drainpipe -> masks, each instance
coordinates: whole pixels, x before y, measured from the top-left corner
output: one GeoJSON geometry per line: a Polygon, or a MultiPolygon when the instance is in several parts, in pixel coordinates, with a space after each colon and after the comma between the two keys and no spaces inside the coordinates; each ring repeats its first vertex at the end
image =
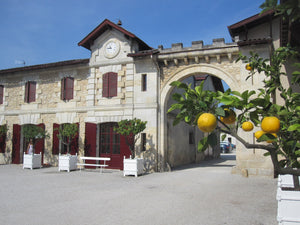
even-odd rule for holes
{"type": "Polygon", "coordinates": [[[154,57],[151,53],[151,56],[150,56],[153,62],[157,69],[157,97],[156,95],[157,101],[157,112],[156,127],[159,129],[156,129],[157,140],[157,144],[156,161],[156,170],[158,173],[159,169],[159,157],[161,137],[160,114],[161,114],[160,103],[160,77],[161,71],[160,73],[160,68],[157,61],[157,57],[154,57]]]}

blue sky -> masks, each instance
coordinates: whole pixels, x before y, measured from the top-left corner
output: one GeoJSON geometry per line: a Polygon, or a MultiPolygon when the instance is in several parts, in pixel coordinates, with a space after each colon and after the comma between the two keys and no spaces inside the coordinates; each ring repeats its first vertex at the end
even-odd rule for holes
{"type": "Polygon", "coordinates": [[[213,38],[225,38],[225,42],[232,42],[227,27],[228,26],[260,12],[259,7],[264,0],[216,0],[212,1],[204,0],[92,0],[85,1],[81,0],[0,0],[0,70],[22,66],[16,61],[25,61],[27,66],[32,65],[55,62],[74,59],[89,58],[90,52],[86,49],[77,45],[82,39],[106,18],[116,23],[120,18],[124,28],[133,33],[154,49],[161,45],[165,48],[170,48],[172,43],[183,43],[184,47],[191,46],[191,41],[203,40],[205,45],[211,44],[213,38]]]}

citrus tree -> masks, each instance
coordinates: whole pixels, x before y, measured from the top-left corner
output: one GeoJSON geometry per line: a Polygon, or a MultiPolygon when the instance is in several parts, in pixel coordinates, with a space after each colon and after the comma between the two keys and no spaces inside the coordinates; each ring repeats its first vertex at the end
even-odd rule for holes
{"type": "Polygon", "coordinates": [[[76,136],[78,133],[78,125],[76,124],[71,124],[67,123],[62,125],[57,129],[58,131],[58,132],[57,136],[62,143],[66,146],[67,146],[67,154],[69,154],[70,146],[72,142],[72,141],[76,136]]]}
{"type": "MultiPolygon", "coordinates": [[[[250,72],[248,78],[262,72],[265,76],[264,87],[257,92],[253,90],[247,90],[242,93],[229,89],[225,92],[214,92],[203,89],[203,82],[193,90],[191,86],[178,81],[174,82],[170,85],[183,90],[183,94],[175,93],[172,97],[175,101],[167,111],[170,112],[175,110],[176,116],[173,123],[175,125],[182,121],[192,125],[196,125],[204,132],[208,133],[198,144],[198,151],[204,151],[209,145],[213,147],[217,144],[215,131],[213,130],[217,129],[223,133],[232,135],[247,148],[256,148],[263,149],[267,151],[266,155],[271,157],[274,168],[274,175],[283,174],[289,174],[293,175],[295,189],[300,190],[298,176],[300,176],[300,93],[296,92],[290,87],[287,88],[282,85],[281,78],[288,75],[282,69],[285,63],[293,57],[299,57],[299,53],[294,49],[289,46],[279,48],[273,52],[269,59],[262,58],[256,53],[250,52],[250,57],[240,55],[237,61],[242,60],[248,65],[244,68],[250,72]],[[252,131],[255,125],[262,129],[255,133],[258,144],[249,143],[238,135],[238,129],[242,128],[246,132],[252,131]],[[283,104],[276,104],[275,97],[277,92],[283,100],[283,104]]],[[[299,90],[300,76],[300,63],[295,63],[295,71],[291,75],[291,82],[295,90],[299,90]]]]}
{"type": "Polygon", "coordinates": [[[135,158],[135,145],[139,137],[141,132],[145,130],[147,122],[148,121],[143,121],[139,119],[135,118],[133,119],[128,119],[122,120],[119,122],[118,123],[118,127],[115,127],[114,130],[116,132],[119,134],[124,136],[125,138],[126,143],[128,146],[131,152],[132,158],[135,158]]]}
{"type": "Polygon", "coordinates": [[[25,138],[26,142],[29,142],[31,139],[33,143],[33,153],[34,155],[35,147],[36,143],[37,143],[45,138],[49,138],[49,135],[43,128],[33,124],[27,124],[23,126],[22,131],[23,137],[25,138]]]}

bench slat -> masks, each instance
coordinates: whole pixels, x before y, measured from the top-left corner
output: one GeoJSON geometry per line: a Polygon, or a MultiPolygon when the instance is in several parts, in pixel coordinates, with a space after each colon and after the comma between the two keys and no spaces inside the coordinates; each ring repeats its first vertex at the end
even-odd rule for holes
{"type": "Polygon", "coordinates": [[[81,163],[77,163],[78,166],[97,166],[102,167],[106,167],[109,165],[95,164],[89,164],[83,163],[85,164],[81,163]]]}
{"type": "Polygon", "coordinates": [[[82,156],[84,157],[80,157],[80,159],[87,160],[95,160],[100,161],[98,160],[103,161],[110,161],[110,158],[106,157],[90,157],[82,156]]]}

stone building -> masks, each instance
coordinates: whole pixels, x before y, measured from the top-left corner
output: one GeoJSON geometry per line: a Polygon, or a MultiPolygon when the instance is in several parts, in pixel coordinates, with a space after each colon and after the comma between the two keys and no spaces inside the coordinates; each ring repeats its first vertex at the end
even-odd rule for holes
{"type": "MultiPolygon", "coordinates": [[[[44,164],[57,165],[58,153],[63,153],[64,149],[57,137],[57,128],[67,123],[77,124],[80,133],[72,141],[71,152],[89,156],[107,156],[111,158],[110,168],[123,169],[123,158],[130,156],[130,151],[126,145],[123,137],[115,133],[113,129],[117,122],[124,119],[138,118],[147,122],[147,126],[137,146],[138,155],[145,159],[145,168],[149,171],[165,171],[171,167],[199,161],[206,157],[218,157],[219,149],[209,149],[202,154],[196,152],[196,146],[197,140],[202,134],[194,129],[183,124],[176,128],[172,127],[170,116],[166,113],[170,103],[170,97],[173,91],[170,83],[176,80],[193,79],[209,75],[207,86],[212,90],[221,90],[220,79],[224,80],[233,90],[242,91],[248,89],[256,90],[262,86],[263,76],[258,76],[249,83],[244,82],[248,72],[244,69],[245,63],[235,61],[240,51],[246,55],[250,50],[254,50],[267,57],[272,49],[280,46],[280,18],[276,18],[271,11],[262,15],[256,15],[228,27],[230,33],[233,39],[233,43],[225,43],[223,39],[214,39],[212,45],[204,45],[202,41],[193,41],[191,47],[185,47],[180,43],[172,44],[171,48],[165,49],[161,45],[157,49],[153,49],[132,33],[106,19],[77,44],[92,52],[90,58],[8,69],[0,71],[0,125],[5,125],[9,128],[7,134],[1,138],[0,163],[22,163],[22,156],[27,144],[23,138],[22,127],[27,124],[33,124],[41,127],[47,131],[50,137],[39,143],[36,147],[36,152],[42,152],[44,164]]],[[[248,151],[237,143],[237,164],[236,171],[247,170],[254,175],[272,175],[272,166],[269,159],[264,157],[261,150],[248,151]]],[[[254,141],[253,137],[242,134],[250,142],[254,141]]]]}

